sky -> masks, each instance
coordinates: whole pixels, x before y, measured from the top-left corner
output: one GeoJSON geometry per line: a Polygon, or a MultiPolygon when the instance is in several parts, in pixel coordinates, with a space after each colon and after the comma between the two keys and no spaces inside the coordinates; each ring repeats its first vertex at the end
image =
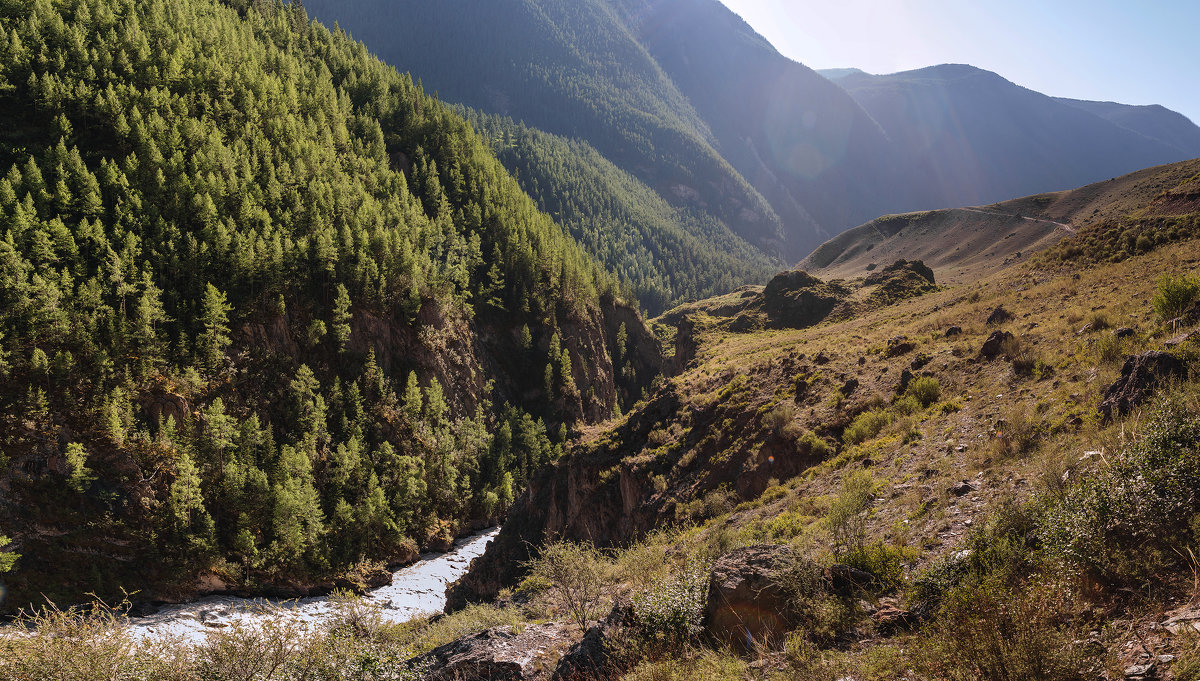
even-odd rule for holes
{"type": "Polygon", "coordinates": [[[814,69],[856,67],[870,73],[884,74],[944,63],[966,63],[995,72],[1013,82],[1048,95],[1134,104],[1160,104],[1200,122],[1200,0],[721,0],[785,55],[814,69]]]}

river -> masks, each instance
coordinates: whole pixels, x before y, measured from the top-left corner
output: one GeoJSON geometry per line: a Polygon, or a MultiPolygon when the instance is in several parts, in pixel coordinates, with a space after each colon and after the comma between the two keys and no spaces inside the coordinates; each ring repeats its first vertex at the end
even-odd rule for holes
{"type": "MultiPolygon", "coordinates": [[[[314,597],[284,601],[228,596],[211,596],[190,603],[162,606],[155,613],[129,618],[129,633],[140,639],[162,636],[179,637],[192,642],[200,642],[208,632],[239,623],[251,625],[262,618],[287,617],[307,627],[318,625],[333,613],[334,606],[327,597],[314,597]]],[[[459,539],[450,552],[439,554],[424,554],[414,563],[395,572],[392,584],[367,592],[363,597],[377,609],[383,619],[394,622],[403,622],[424,614],[440,612],[444,608],[446,585],[466,573],[472,559],[482,555],[486,546],[498,532],[498,527],[459,539]]]]}

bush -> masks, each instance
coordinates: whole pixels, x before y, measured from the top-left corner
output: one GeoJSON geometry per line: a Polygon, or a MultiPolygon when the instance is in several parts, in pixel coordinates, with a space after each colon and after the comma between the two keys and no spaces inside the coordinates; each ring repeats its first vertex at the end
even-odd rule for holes
{"type": "Polygon", "coordinates": [[[794,420],[796,413],[796,408],[794,404],[787,402],[781,402],[763,416],[762,422],[764,426],[778,434],[782,432],[784,428],[794,420]]]}
{"type": "Polygon", "coordinates": [[[832,593],[822,568],[811,560],[794,553],[786,565],[776,574],[775,582],[786,596],[789,611],[797,625],[797,631],[805,633],[812,640],[818,642],[831,642],[849,630],[854,624],[859,615],[853,595],[841,597],[832,593]]]}
{"type": "Polygon", "coordinates": [[[929,677],[967,680],[986,679],[993,681],[1074,681],[1086,678],[1092,662],[1077,633],[1061,623],[1067,621],[1070,604],[1060,590],[1046,589],[1013,592],[996,586],[986,586],[968,590],[955,590],[947,600],[932,630],[924,664],[929,677]]]}
{"type": "Polygon", "coordinates": [[[811,431],[805,431],[800,437],[797,442],[798,450],[803,454],[823,459],[827,458],[832,452],[832,447],[822,438],[811,431]]]}
{"type": "Polygon", "coordinates": [[[560,603],[582,631],[586,630],[589,622],[597,616],[603,591],[603,559],[598,550],[589,544],[562,541],[546,545],[540,555],[530,563],[532,577],[547,584],[560,603]]]}
{"type": "Polygon", "coordinates": [[[1089,317],[1088,325],[1091,331],[1095,332],[1105,330],[1111,327],[1111,324],[1107,315],[1101,311],[1096,311],[1089,317]]]}
{"type": "Polygon", "coordinates": [[[892,421],[892,414],[885,409],[872,409],[858,415],[846,428],[843,433],[843,442],[848,445],[859,444],[876,436],[892,421]]]}
{"type": "Polygon", "coordinates": [[[1079,568],[1104,584],[1142,583],[1182,560],[1174,549],[1187,545],[1197,537],[1193,520],[1200,511],[1200,500],[1195,491],[1200,488],[1200,420],[1194,407],[1177,398],[1169,398],[1159,402],[1139,440],[1114,455],[1107,466],[1082,479],[1049,514],[1042,531],[1048,546],[1063,560],[1079,568]]]}
{"type": "Polygon", "coordinates": [[[711,565],[708,561],[692,560],[682,569],[653,584],[644,592],[633,598],[633,609],[643,633],[654,642],[675,646],[680,646],[696,638],[702,631],[701,623],[706,602],[711,565]]]}
{"type": "Polygon", "coordinates": [[[1200,277],[1181,275],[1175,277],[1164,273],[1159,279],[1156,293],[1152,301],[1152,307],[1163,321],[1169,321],[1179,316],[1195,301],[1200,298],[1200,277]]]}
{"type": "Polygon", "coordinates": [[[1015,405],[1006,412],[1004,417],[997,425],[997,430],[993,444],[993,450],[995,455],[1000,458],[1020,457],[1030,453],[1035,449],[1044,434],[1045,428],[1044,424],[1031,414],[1025,406],[1015,405]]]}
{"type": "Polygon", "coordinates": [[[913,398],[920,404],[922,408],[926,408],[938,401],[941,397],[941,387],[937,378],[925,376],[920,376],[911,381],[905,393],[908,396],[913,398]]]}
{"type": "Polygon", "coordinates": [[[1099,337],[1096,342],[1095,349],[1098,363],[1111,364],[1122,363],[1130,353],[1133,345],[1130,338],[1119,338],[1112,334],[1108,334],[1099,337]]]}
{"type": "Polygon", "coordinates": [[[849,551],[839,556],[839,562],[871,574],[875,581],[875,586],[885,592],[901,587],[905,581],[904,564],[906,560],[906,553],[904,549],[886,545],[881,542],[875,542],[849,551]]]}
{"type": "Polygon", "coordinates": [[[852,473],[844,479],[842,491],[830,506],[826,519],[833,541],[835,554],[840,555],[863,548],[865,539],[866,514],[872,503],[876,484],[869,473],[859,470],[852,473]]]}

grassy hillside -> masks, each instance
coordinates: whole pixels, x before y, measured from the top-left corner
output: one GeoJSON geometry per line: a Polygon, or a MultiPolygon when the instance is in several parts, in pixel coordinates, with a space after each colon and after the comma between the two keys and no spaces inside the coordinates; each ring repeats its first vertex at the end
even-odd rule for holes
{"type": "Polygon", "coordinates": [[[620,301],[619,284],[523,192],[468,123],[346,37],[309,24],[300,6],[202,0],[174,3],[67,1],[0,6],[0,374],[0,531],[22,557],[7,581],[10,609],[45,595],[68,600],[140,589],[145,597],[192,596],[200,583],[301,594],[411,559],[421,548],[442,546],[461,530],[495,521],[535,468],[556,457],[573,425],[601,420],[634,401],[657,372],[655,346],[635,310],[620,301]]]}
{"type": "MultiPolygon", "coordinates": [[[[1115,674],[1153,657],[1160,669],[1186,673],[1200,653],[1186,629],[1158,627],[1195,597],[1191,568],[1193,496],[1172,481],[1193,479],[1199,407],[1200,313],[1177,320],[1179,311],[1200,303],[1197,213],[1171,217],[1172,228],[1159,230],[1161,218],[1140,210],[1090,226],[1035,259],[893,302],[827,312],[824,320],[798,328],[740,327],[736,321],[765,293],[752,289],[674,311],[658,321],[673,328],[677,373],[643,404],[608,427],[590,428],[569,457],[538,477],[470,575],[451,590],[451,607],[499,597],[489,617],[514,616],[540,602],[537,617],[561,616],[563,603],[554,590],[513,568],[534,547],[562,539],[615,547],[594,574],[611,600],[631,591],[641,620],[624,631],[646,645],[623,659],[624,678],[738,678],[757,668],[788,678],[894,678],[897,667],[920,679],[993,678],[991,669],[1017,669],[1015,678],[1083,679],[1102,670],[1115,674]],[[766,543],[826,567],[845,565],[867,573],[854,595],[823,600],[820,589],[789,592],[803,613],[779,637],[740,655],[673,626],[661,607],[697,627],[712,626],[698,611],[672,610],[661,598],[687,599],[684,577],[701,556],[713,561],[737,548],[766,543]],[[1111,421],[1097,408],[1130,355],[1163,349],[1182,362],[1183,374],[1111,421]],[[1146,249],[1126,251],[1122,230],[1153,235],[1146,249]]],[[[885,284],[871,280],[843,288],[846,301],[867,301],[885,284]]],[[[1191,182],[1159,194],[1156,204],[1196,190],[1191,182]]],[[[1128,181],[1128,205],[1139,205],[1140,181],[1128,181]]],[[[464,626],[482,613],[468,610],[452,616],[464,626]]]]}
{"type": "Polygon", "coordinates": [[[1077,232],[1097,229],[1108,234],[1125,217],[1186,215],[1198,209],[1189,197],[1194,192],[1196,175],[1200,173],[1200,161],[1189,161],[1147,169],[1073,190],[1031,196],[973,208],[939,210],[881,217],[844,233],[823,244],[799,264],[800,268],[825,278],[853,278],[867,275],[871,268],[879,267],[898,259],[920,259],[933,268],[940,282],[967,283],[1017,260],[1025,259],[1077,232]]]}

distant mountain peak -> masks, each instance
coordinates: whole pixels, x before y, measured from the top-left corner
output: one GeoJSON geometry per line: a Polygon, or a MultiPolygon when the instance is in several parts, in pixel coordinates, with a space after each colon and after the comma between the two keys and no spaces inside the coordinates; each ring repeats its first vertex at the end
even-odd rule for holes
{"type": "Polygon", "coordinates": [[[873,75],[866,72],[861,69],[851,67],[849,68],[839,68],[817,69],[817,73],[830,80],[836,81],[849,76],[859,76],[857,75],[868,76],[873,75]]]}

